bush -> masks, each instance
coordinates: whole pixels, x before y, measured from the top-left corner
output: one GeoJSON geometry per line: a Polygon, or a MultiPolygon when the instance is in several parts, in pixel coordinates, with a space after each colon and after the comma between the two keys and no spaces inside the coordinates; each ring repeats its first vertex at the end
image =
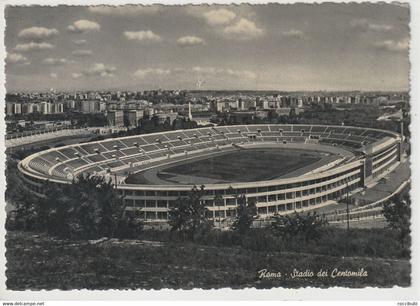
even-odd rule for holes
{"type": "Polygon", "coordinates": [[[244,195],[237,197],[238,204],[236,218],[232,225],[232,229],[237,231],[243,234],[247,232],[250,228],[257,214],[256,204],[253,200],[248,202],[246,197],[244,195]]]}
{"type": "Polygon", "coordinates": [[[405,191],[400,194],[393,197],[389,202],[385,203],[383,210],[384,216],[388,223],[388,227],[389,227],[395,230],[399,233],[399,239],[403,250],[407,244],[410,244],[410,230],[411,208],[411,202],[409,192],[409,187],[405,191]]]}
{"type": "Polygon", "coordinates": [[[326,220],[322,218],[315,212],[304,215],[296,212],[291,216],[288,215],[284,216],[276,216],[272,225],[272,229],[275,234],[282,237],[287,238],[292,238],[298,236],[302,236],[305,240],[314,239],[320,239],[323,233],[322,229],[328,224],[326,220]]]}

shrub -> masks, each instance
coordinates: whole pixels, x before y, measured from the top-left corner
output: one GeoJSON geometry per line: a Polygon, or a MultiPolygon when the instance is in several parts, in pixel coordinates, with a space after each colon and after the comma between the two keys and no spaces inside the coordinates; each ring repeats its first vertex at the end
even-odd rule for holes
{"type": "Polygon", "coordinates": [[[244,195],[237,197],[237,204],[238,202],[236,218],[232,225],[232,229],[241,233],[242,234],[246,233],[250,228],[257,213],[256,205],[254,201],[247,201],[246,197],[244,195]]]}
{"type": "Polygon", "coordinates": [[[272,228],[273,232],[279,236],[282,236],[286,238],[292,238],[300,235],[306,240],[313,239],[317,239],[321,238],[322,234],[322,229],[328,224],[326,220],[322,218],[315,212],[304,215],[296,212],[291,216],[288,215],[284,216],[277,216],[272,224],[272,228]]]}
{"type": "Polygon", "coordinates": [[[187,196],[178,199],[169,214],[169,222],[172,232],[179,231],[185,239],[198,239],[199,236],[210,230],[212,223],[208,218],[208,210],[201,199],[203,195],[204,185],[199,190],[195,185],[187,196]]]}

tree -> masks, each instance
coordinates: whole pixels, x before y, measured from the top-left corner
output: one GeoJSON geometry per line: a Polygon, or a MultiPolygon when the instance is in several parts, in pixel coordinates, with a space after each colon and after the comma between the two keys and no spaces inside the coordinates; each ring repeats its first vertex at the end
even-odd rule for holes
{"type": "Polygon", "coordinates": [[[275,111],[277,110],[271,109],[270,109],[267,114],[267,117],[268,123],[273,123],[277,122],[279,116],[277,112],[275,111]]]}
{"type": "Polygon", "coordinates": [[[280,216],[276,216],[271,226],[274,233],[285,238],[295,238],[301,235],[305,240],[312,239],[317,239],[321,237],[322,233],[321,229],[329,223],[326,220],[320,217],[316,212],[310,213],[310,212],[305,215],[296,212],[292,215],[280,216]]]}
{"type": "Polygon", "coordinates": [[[172,232],[178,231],[188,238],[193,239],[195,234],[201,233],[204,231],[210,230],[212,223],[208,218],[208,213],[209,211],[201,199],[204,193],[204,186],[201,186],[200,189],[194,186],[187,196],[178,198],[169,214],[169,223],[172,232]]]}
{"type": "Polygon", "coordinates": [[[29,230],[34,230],[38,227],[35,213],[39,198],[34,196],[26,189],[22,183],[22,180],[18,173],[17,166],[17,161],[12,158],[8,157],[6,161],[6,169],[5,173],[7,185],[5,196],[6,201],[13,209],[8,212],[7,225],[8,229],[29,230]]]}
{"type": "Polygon", "coordinates": [[[290,123],[296,123],[297,121],[297,117],[295,108],[294,107],[290,109],[289,116],[290,123]]]}
{"type": "Polygon", "coordinates": [[[401,244],[401,247],[404,248],[406,243],[410,236],[410,221],[411,215],[410,198],[408,192],[404,192],[403,194],[400,194],[393,197],[392,200],[384,204],[383,211],[384,216],[387,222],[389,227],[397,231],[398,231],[401,244]]]}
{"type": "Polygon", "coordinates": [[[131,239],[133,238],[137,238],[142,231],[143,229],[143,222],[139,211],[135,211],[134,213],[126,213],[124,218],[119,219],[117,236],[120,238],[127,238],[131,239]]]}
{"type": "Polygon", "coordinates": [[[126,214],[122,198],[118,195],[114,186],[111,182],[103,177],[83,175],[79,175],[71,184],[57,184],[46,182],[45,187],[45,197],[38,197],[28,192],[25,188],[19,189],[20,195],[15,198],[15,210],[14,215],[16,228],[45,231],[52,235],[65,239],[96,239],[102,237],[134,238],[142,228],[142,224],[136,216],[130,216],[126,214]]]}
{"type": "Polygon", "coordinates": [[[5,229],[12,230],[12,229],[19,230],[26,230],[30,231],[42,229],[38,221],[36,210],[39,205],[39,198],[28,192],[22,184],[20,184],[15,186],[13,193],[14,195],[12,204],[15,208],[7,213],[7,228],[5,229]]]}
{"type": "Polygon", "coordinates": [[[175,130],[181,129],[185,129],[185,125],[186,125],[185,123],[186,121],[184,117],[178,117],[174,119],[172,123],[172,129],[175,130]]]}
{"type": "Polygon", "coordinates": [[[123,120],[124,126],[128,128],[131,127],[131,124],[127,113],[124,113],[123,118],[123,120]]]}
{"type": "Polygon", "coordinates": [[[111,181],[99,176],[79,175],[71,184],[65,185],[53,185],[46,193],[45,206],[49,208],[48,223],[47,229],[49,233],[65,238],[76,238],[93,239],[104,236],[111,237],[118,236],[120,221],[125,219],[125,208],[121,197],[119,197],[111,181]]]}
{"type": "Polygon", "coordinates": [[[242,234],[246,233],[251,227],[254,219],[257,213],[256,206],[254,201],[248,201],[244,195],[236,197],[237,201],[236,218],[232,225],[232,229],[242,234]]]}

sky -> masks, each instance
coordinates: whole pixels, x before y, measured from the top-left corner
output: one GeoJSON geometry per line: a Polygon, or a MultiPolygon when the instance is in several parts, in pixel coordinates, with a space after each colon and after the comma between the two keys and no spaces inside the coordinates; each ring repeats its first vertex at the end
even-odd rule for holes
{"type": "Polygon", "coordinates": [[[5,9],[6,21],[5,43],[7,52],[6,61],[6,91],[74,90],[103,90],[107,89],[136,90],[164,89],[275,90],[295,91],[338,90],[396,91],[409,89],[409,30],[410,12],[408,7],[395,4],[355,4],[326,3],[322,4],[221,5],[179,6],[84,6],[28,7],[10,6],[5,9]]]}

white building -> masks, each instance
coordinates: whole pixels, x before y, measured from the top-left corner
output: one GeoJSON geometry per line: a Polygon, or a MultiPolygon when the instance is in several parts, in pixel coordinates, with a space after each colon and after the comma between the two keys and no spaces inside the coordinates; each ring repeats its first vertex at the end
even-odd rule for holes
{"type": "Polygon", "coordinates": [[[40,112],[43,114],[51,114],[52,112],[52,103],[48,102],[44,102],[46,101],[40,103],[40,112]]]}

